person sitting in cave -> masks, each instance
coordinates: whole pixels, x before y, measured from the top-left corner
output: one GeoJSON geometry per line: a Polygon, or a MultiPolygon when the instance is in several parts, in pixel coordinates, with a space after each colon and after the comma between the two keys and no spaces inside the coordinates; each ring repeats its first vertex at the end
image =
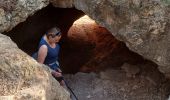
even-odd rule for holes
{"type": "Polygon", "coordinates": [[[59,67],[58,57],[60,48],[60,45],[57,43],[60,41],[61,37],[61,32],[59,28],[55,27],[47,31],[47,33],[42,37],[40,41],[39,45],[38,49],[39,48],[37,55],[37,58],[35,53],[34,55],[33,53],[33,58],[37,60],[39,63],[44,64],[50,67],[50,70],[53,77],[59,82],[61,86],[65,86],[65,84],[62,74],[62,72],[59,67]]]}

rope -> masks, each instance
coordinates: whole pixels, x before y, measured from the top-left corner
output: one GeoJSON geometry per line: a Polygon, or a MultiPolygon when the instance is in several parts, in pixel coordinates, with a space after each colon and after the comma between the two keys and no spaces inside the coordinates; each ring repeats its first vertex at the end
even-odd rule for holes
{"type": "Polygon", "coordinates": [[[75,94],[69,86],[67,82],[66,82],[64,78],[64,81],[66,85],[66,86],[74,96],[76,99],[77,100],[78,100],[77,96],[75,94]]]}

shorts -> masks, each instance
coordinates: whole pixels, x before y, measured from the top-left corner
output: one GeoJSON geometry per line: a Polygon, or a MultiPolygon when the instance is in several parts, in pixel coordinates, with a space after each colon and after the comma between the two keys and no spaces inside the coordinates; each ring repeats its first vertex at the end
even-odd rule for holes
{"type": "Polygon", "coordinates": [[[59,62],[57,61],[51,64],[47,64],[47,66],[48,66],[53,70],[57,70],[60,66],[59,67],[59,62]]]}

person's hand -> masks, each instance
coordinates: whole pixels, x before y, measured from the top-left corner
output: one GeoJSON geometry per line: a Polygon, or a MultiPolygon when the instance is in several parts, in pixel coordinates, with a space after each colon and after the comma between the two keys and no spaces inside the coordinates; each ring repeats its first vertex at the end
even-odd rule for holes
{"type": "Polygon", "coordinates": [[[59,68],[56,69],[61,73],[62,73],[61,69],[59,68]]]}
{"type": "Polygon", "coordinates": [[[54,75],[56,77],[61,77],[62,75],[60,72],[52,71],[52,75],[54,75]]]}

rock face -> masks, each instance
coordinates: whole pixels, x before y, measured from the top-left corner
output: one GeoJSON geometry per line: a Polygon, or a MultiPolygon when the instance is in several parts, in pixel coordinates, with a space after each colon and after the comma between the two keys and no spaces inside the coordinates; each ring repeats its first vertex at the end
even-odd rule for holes
{"type": "Polygon", "coordinates": [[[62,54],[60,63],[65,70],[63,71],[71,72],[75,72],[79,71],[84,72],[89,72],[93,71],[97,72],[107,68],[109,67],[116,68],[120,67],[124,62],[128,62],[133,64],[140,63],[144,60],[143,59],[142,57],[135,53],[130,51],[125,45],[125,44],[121,42],[114,38],[114,36],[105,28],[98,25],[95,21],[91,19],[87,16],[83,16],[74,22],[72,26],[70,28],[67,34],[67,44],[66,42],[62,44],[63,48],[61,54],[62,54]]]}
{"type": "Polygon", "coordinates": [[[10,38],[1,34],[0,35],[0,83],[0,100],[48,100],[69,100],[69,96],[68,92],[65,91],[54,78],[53,79],[50,73],[49,74],[49,69],[43,65],[38,64],[38,63],[26,54],[21,51],[10,39],[10,38]]]}
{"type": "Polygon", "coordinates": [[[128,47],[133,51],[136,52],[144,57],[153,61],[159,65],[159,67],[160,71],[164,73],[168,76],[170,76],[170,44],[169,46],[170,42],[169,22],[170,11],[169,4],[170,4],[169,0],[74,0],[74,6],[78,9],[83,11],[84,12],[101,25],[105,27],[112,32],[113,35],[120,40],[125,42],[128,47]]]}
{"type": "Polygon", "coordinates": [[[36,11],[44,7],[48,4],[48,0],[1,0],[0,3],[0,32],[11,30],[11,29],[21,22],[25,21],[28,16],[32,14],[36,11]]]}
{"type": "Polygon", "coordinates": [[[73,0],[50,0],[50,1],[54,6],[64,8],[69,8],[73,7],[73,0]]]}

